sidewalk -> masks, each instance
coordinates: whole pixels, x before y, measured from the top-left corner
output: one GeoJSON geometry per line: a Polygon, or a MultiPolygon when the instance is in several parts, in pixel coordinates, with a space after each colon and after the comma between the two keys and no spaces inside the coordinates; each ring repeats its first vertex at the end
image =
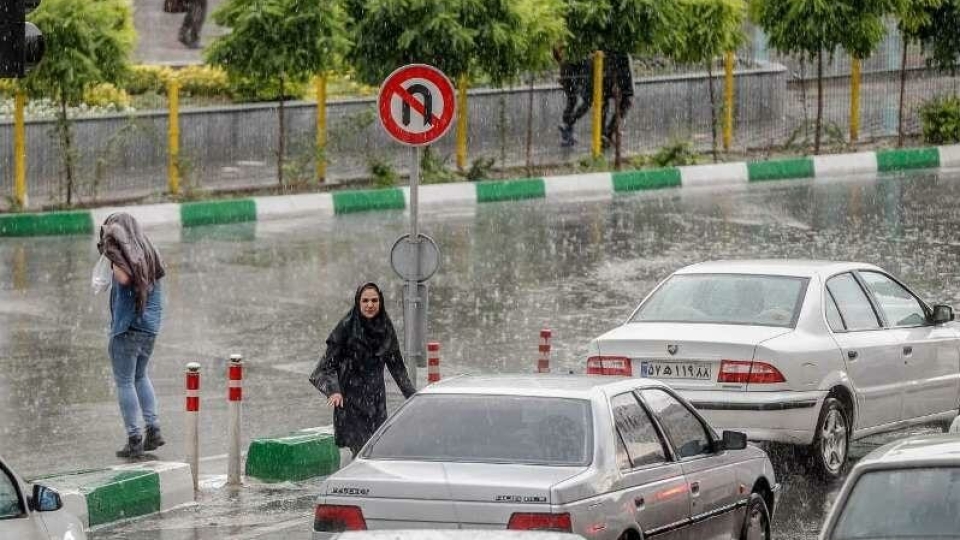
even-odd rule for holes
{"type": "MultiPolygon", "coordinates": [[[[138,40],[134,54],[134,63],[178,66],[202,63],[202,49],[190,49],[181,44],[177,39],[179,28],[185,15],[181,13],[170,14],[163,11],[164,0],[134,0],[134,25],[138,35],[138,40]]],[[[206,47],[214,37],[225,33],[224,29],[214,24],[212,20],[212,13],[225,0],[208,0],[207,17],[201,32],[201,45],[206,47]]]]}

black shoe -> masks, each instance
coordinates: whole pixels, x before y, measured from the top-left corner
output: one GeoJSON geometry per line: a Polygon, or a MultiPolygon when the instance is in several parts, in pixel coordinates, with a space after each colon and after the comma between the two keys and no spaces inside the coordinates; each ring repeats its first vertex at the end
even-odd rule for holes
{"type": "Polygon", "coordinates": [[[127,458],[138,458],[143,456],[144,452],[143,438],[139,435],[129,437],[126,446],[116,452],[116,457],[127,458]]]}
{"type": "Polygon", "coordinates": [[[601,138],[601,146],[602,150],[606,150],[610,148],[613,144],[612,137],[611,137],[607,135],[602,135],[601,138]]]}
{"type": "Polygon", "coordinates": [[[565,124],[561,124],[558,128],[561,133],[561,140],[560,147],[571,147],[575,145],[576,141],[573,136],[572,127],[565,124]]]}
{"type": "Polygon", "coordinates": [[[148,427],[146,429],[146,436],[143,445],[143,451],[152,451],[164,445],[165,442],[161,435],[159,427],[148,427]]]}

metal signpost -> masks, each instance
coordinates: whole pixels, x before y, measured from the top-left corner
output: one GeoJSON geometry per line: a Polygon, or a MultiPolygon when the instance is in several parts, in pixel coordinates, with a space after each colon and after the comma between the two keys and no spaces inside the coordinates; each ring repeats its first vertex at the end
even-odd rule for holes
{"type": "Polygon", "coordinates": [[[404,318],[404,355],[407,369],[413,383],[417,383],[417,367],[426,365],[426,329],[428,298],[426,281],[439,269],[440,252],[436,243],[429,237],[420,233],[418,221],[418,190],[420,178],[421,146],[431,144],[443,136],[452,125],[456,108],[454,88],[449,79],[439,70],[431,66],[420,64],[411,64],[397,69],[384,80],[378,96],[379,121],[387,133],[397,141],[411,147],[410,188],[410,233],[399,238],[391,250],[390,257],[392,268],[405,283],[403,296],[404,318]]]}

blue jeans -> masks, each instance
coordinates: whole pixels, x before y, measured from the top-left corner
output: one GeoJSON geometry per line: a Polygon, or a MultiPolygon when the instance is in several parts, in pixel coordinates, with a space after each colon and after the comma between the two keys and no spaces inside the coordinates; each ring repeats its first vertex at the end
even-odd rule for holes
{"type": "Polygon", "coordinates": [[[159,427],[156,410],[156,401],[153,387],[147,373],[148,364],[154,347],[155,334],[130,330],[111,337],[108,349],[111,359],[115,383],[117,387],[119,405],[128,436],[139,436],[138,417],[140,412],[147,427],[159,427]]]}

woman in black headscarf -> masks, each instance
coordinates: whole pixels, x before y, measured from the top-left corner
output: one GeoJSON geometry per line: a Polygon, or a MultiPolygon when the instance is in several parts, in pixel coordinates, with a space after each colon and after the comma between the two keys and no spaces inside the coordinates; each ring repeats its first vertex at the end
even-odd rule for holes
{"type": "Polygon", "coordinates": [[[385,364],[404,396],[408,398],[417,391],[409,378],[403,361],[394,327],[384,308],[383,296],[378,286],[372,282],[363,284],[356,292],[353,307],[326,339],[327,349],[310,378],[311,383],[328,398],[327,403],[334,408],[335,441],[338,447],[348,447],[355,456],[376,430],[387,419],[386,394],[383,372],[385,364]]]}

